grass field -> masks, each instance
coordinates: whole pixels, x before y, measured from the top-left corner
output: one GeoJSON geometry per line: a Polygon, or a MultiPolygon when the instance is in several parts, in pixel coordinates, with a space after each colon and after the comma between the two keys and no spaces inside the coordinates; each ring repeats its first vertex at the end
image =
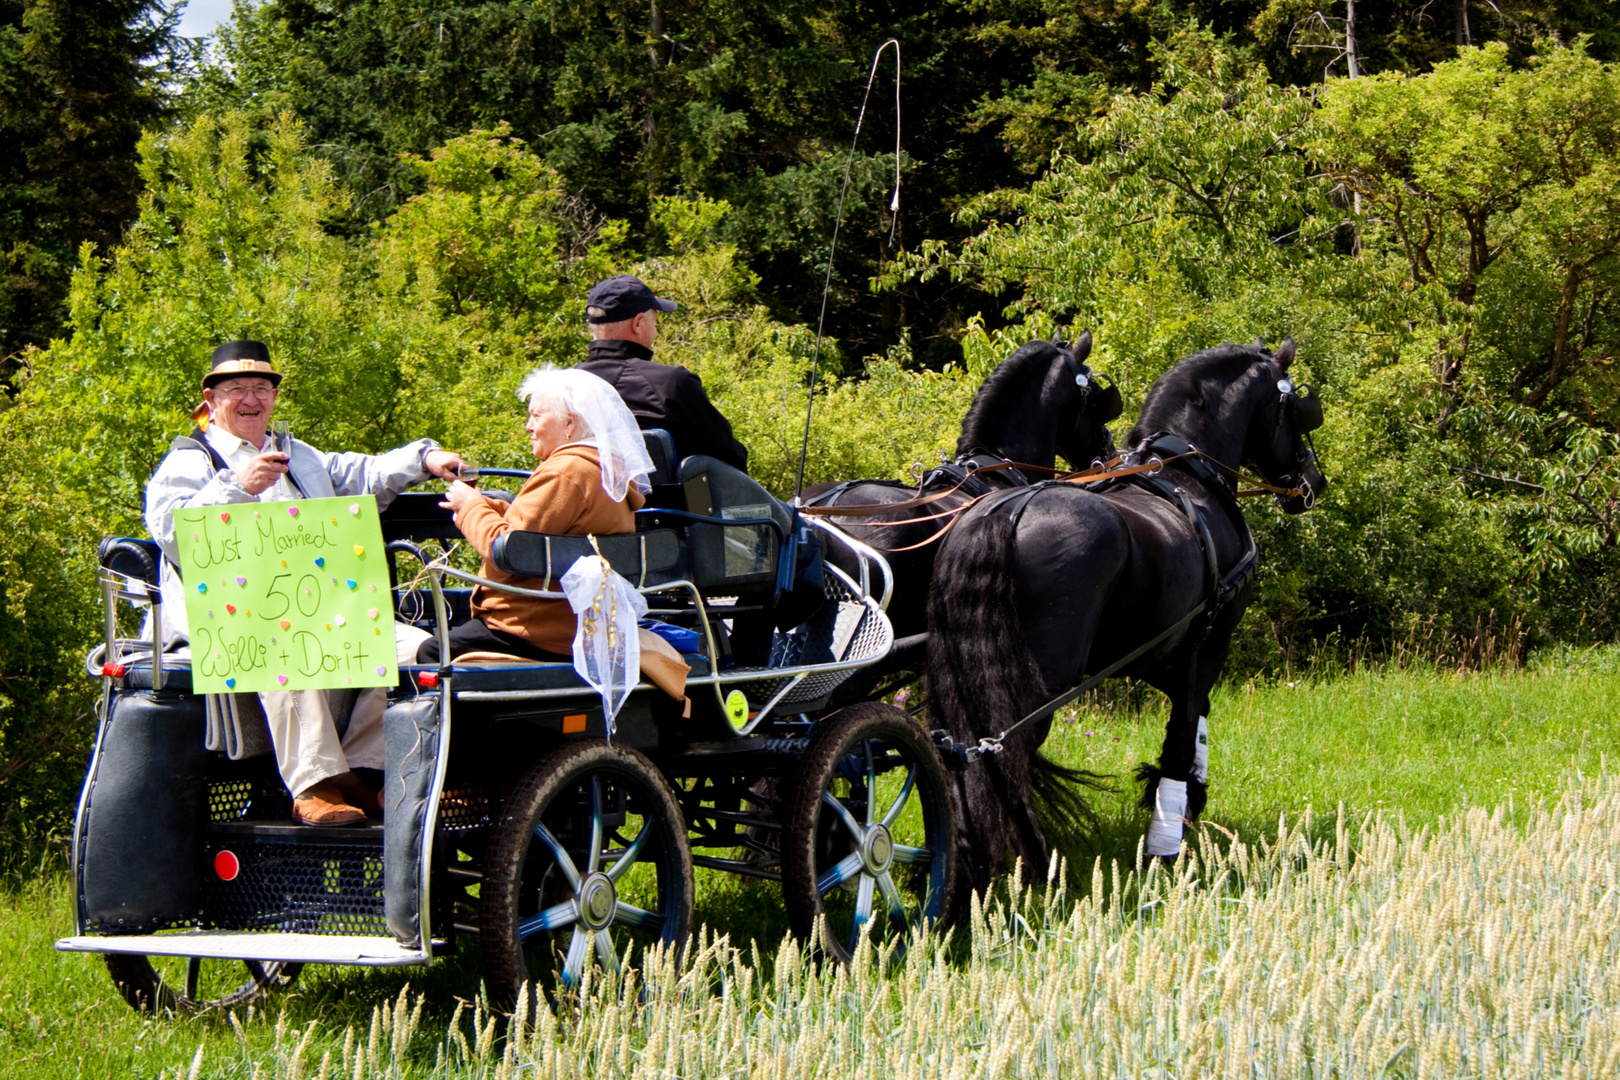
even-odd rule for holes
{"type": "MultiPolygon", "coordinates": [[[[642,996],[601,987],[599,1003],[517,1042],[500,1039],[479,1010],[474,943],[432,968],[382,971],[316,967],[265,1009],[231,1017],[146,1019],[128,1011],[97,958],[54,953],[50,942],[72,929],[64,876],[50,865],[0,897],[0,1057],[6,1077],[733,1076],[1620,1076],[1620,789],[1603,766],[1608,747],[1620,745],[1620,653],[1601,651],[1512,671],[1459,675],[1418,668],[1224,687],[1212,708],[1211,799],[1198,858],[1186,861],[1181,881],[1159,872],[1144,883],[1110,865],[1131,865],[1145,820],[1126,784],[1098,801],[1103,823],[1067,892],[1026,889],[992,903],[947,943],[923,942],[881,977],[870,964],[819,972],[793,947],[778,948],[785,928],[772,890],[699,873],[699,918],[730,937],[705,936],[680,968],[655,970],[642,996]]],[[[1119,775],[1157,751],[1164,712],[1151,695],[1139,709],[1123,694],[1110,709],[1092,704],[1056,727],[1048,747],[1064,762],[1119,775]]]]}

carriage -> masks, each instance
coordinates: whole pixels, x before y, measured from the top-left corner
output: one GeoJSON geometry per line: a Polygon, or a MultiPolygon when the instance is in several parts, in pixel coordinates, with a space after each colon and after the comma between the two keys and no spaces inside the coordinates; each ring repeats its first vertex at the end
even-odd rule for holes
{"type": "MultiPolygon", "coordinates": [[[[653,490],[632,534],[592,538],[507,533],[491,553],[499,570],[543,582],[530,596],[563,598],[553,587],[577,560],[597,553],[649,600],[649,614],[686,642],[688,709],[654,686],[637,684],[611,735],[598,696],[566,665],[479,654],[434,667],[402,666],[386,712],[385,824],[337,831],[290,825],[290,800],[266,758],[205,750],[206,707],[173,657],[117,636],[119,602],[160,602],[151,545],[112,539],[101,552],[107,639],[87,664],[105,683],[98,736],[73,833],[78,932],[58,948],[103,953],[123,996],[139,1009],[242,1003],[291,980],[305,961],[382,966],[426,963],[476,933],[486,986],[503,1007],[536,982],[555,1000],[577,988],[590,964],[616,970],[637,937],[644,947],[679,948],[692,927],[695,867],[778,881],[790,927],[834,959],[848,959],[866,933],[899,933],[946,917],[960,892],[987,890],[1010,852],[1037,866],[1049,857],[1033,795],[1080,812],[1060,789],[1085,775],[1054,767],[1037,753],[1057,708],[1114,674],[1144,678],[1172,699],[1161,757],[1142,766],[1148,859],[1174,860],[1206,799],[1209,696],[1250,595],[1258,553],[1237,497],[1268,492],[1286,514],[1306,512],[1326,485],[1308,436],[1322,423],[1321,401],[1289,376],[1295,345],[1223,345],[1188,357],[1153,384],[1125,452],[1080,472],[963,496],[967,483],[1012,462],[1083,461],[1106,444],[1118,396],[1084,369],[1083,347],[1034,342],[1011,355],[980,390],[965,420],[958,461],[939,491],[851,507],[839,502],[789,509],[740,472],[710,457],[675,458],[667,434],[647,432],[653,490]],[[921,516],[866,527],[923,525],[940,552],[900,577],[846,516],[923,509],[921,516]],[[940,731],[881,700],[926,669],[940,731]],[[929,631],[896,638],[886,609],[898,586],[913,627],[925,606],[929,631]],[[248,975],[203,975],[208,960],[245,963],[248,975]]],[[[501,589],[419,546],[459,535],[433,495],[403,495],[383,516],[397,618],[432,630],[447,656],[449,628],[470,617],[468,584],[501,589]]]]}
{"type": "MultiPolygon", "coordinates": [[[[609,733],[600,696],[568,665],[484,653],[433,666],[402,664],[385,712],[384,820],[342,830],[296,825],[272,759],[238,731],[225,749],[207,750],[208,711],[184,656],[118,633],[121,604],[160,604],[155,544],[114,537],[102,543],[99,578],[106,610],[106,640],[86,658],[88,672],[104,681],[95,749],[78,806],[71,851],[77,927],[57,949],[104,954],[118,991],[135,1008],[183,1011],[242,1004],[290,983],[306,962],[377,967],[426,964],[476,934],[484,982],[496,1003],[511,1008],[525,983],[537,983],[554,1001],[577,988],[590,964],[614,971],[638,949],[679,948],[693,927],[695,867],[779,882],[790,926],[834,957],[849,957],[865,933],[897,933],[944,916],[954,888],[954,795],[938,744],[912,717],[878,699],[917,671],[918,641],[895,641],[885,610],[893,580],[883,556],[825,521],[802,518],[738,470],[708,457],[675,460],[667,434],[648,431],[653,490],[632,534],[593,538],[512,533],[496,542],[495,565],[544,584],[527,595],[562,599],[558,581],[576,559],[599,554],[641,594],[690,667],[684,704],[644,680],[635,685],[609,733]],[[731,640],[745,625],[766,628],[769,660],[746,665],[731,640]]],[[[435,634],[446,657],[449,628],[470,617],[469,586],[502,587],[459,568],[438,544],[460,536],[435,494],[402,494],[382,514],[396,617],[435,634]]]]}

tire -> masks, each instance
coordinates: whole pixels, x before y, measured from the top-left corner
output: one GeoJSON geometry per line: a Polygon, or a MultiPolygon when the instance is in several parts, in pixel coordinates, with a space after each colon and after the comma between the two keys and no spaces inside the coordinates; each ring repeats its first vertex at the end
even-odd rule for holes
{"type": "Polygon", "coordinates": [[[848,963],[864,933],[903,940],[915,927],[944,921],[954,889],[956,820],[953,790],[938,752],[922,729],[901,711],[877,702],[864,702],[824,718],[813,730],[787,811],[782,863],[784,899],[791,927],[800,940],[812,940],[820,920],[819,950],[836,961],[848,963]],[[888,914],[886,918],[871,918],[875,906],[888,914]]]}
{"type": "MultiPolygon", "coordinates": [[[[491,837],[480,893],[479,933],[484,979],[493,1005],[512,1011],[525,984],[539,989],[554,1008],[574,994],[592,955],[608,970],[616,969],[628,938],[644,950],[655,945],[680,950],[690,933],[694,907],[693,867],[685,822],[669,784],[645,756],[624,746],[582,740],[565,744],[533,763],[506,801],[491,837]]],[[[539,996],[532,988],[529,997],[531,1015],[539,996]]]]}
{"type": "Polygon", "coordinates": [[[159,967],[146,955],[109,953],[104,955],[110,975],[124,1000],[138,1012],[189,1014],[243,1007],[293,984],[304,965],[295,962],[243,960],[206,960],[194,957],[157,957],[159,967]],[[238,983],[230,971],[239,964],[246,969],[247,981],[238,983]]]}

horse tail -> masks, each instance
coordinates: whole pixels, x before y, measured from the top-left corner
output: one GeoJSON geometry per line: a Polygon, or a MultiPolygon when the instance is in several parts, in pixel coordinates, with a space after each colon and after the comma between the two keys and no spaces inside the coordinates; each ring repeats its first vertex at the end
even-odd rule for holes
{"type": "Polygon", "coordinates": [[[957,740],[974,740],[1002,732],[1039,704],[1045,695],[1042,675],[1027,646],[1018,615],[1016,589],[1011,573],[1016,555],[1016,523],[1008,513],[993,511],[961,522],[937,556],[934,576],[928,599],[928,690],[930,707],[936,718],[957,740]]]}
{"type": "MultiPolygon", "coordinates": [[[[956,740],[969,743],[1004,732],[1044,700],[1044,679],[1024,640],[1011,573],[1016,551],[1016,524],[1010,514],[993,512],[962,522],[939,555],[928,603],[928,702],[937,725],[946,728],[956,740]]],[[[1044,867],[1048,847],[1029,793],[1032,735],[1026,729],[1007,741],[1000,752],[983,757],[960,777],[959,863],[967,871],[959,881],[976,891],[985,892],[1002,869],[1009,846],[1030,865],[1044,867]]]]}
{"type": "Polygon", "coordinates": [[[1051,845],[1069,859],[1071,876],[1080,868],[1079,854],[1096,851],[1101,822],[1092,803],[1090,792],[1108,792],[1116,790],[1109,775],[1063,765],[1038,751],[1033,756],[1030,773],[1030,790],[1036,810],[1051,845]]]}

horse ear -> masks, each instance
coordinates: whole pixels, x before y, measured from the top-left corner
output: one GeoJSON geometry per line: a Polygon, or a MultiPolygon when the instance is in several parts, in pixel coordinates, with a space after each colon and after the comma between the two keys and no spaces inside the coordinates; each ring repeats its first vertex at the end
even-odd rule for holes
{"type": "Polygon", "coordinates": [[[1293,337],[1289,336],[1280,344],[1273,354],[1273,358],[1279,369],[1285,372],[1295,357],[1296,347],[1293,337]]]}
{"type": "Polygon", "coordinates": [[[1088,357],[1092,348],[1093,338],[1090,329],[1085,329],[1073,345],[1071,351],[1076,363],[1084,363],[1088,357]]]}
{"type": "Polygon", "coordinates": [[[1252,345],[1253,348],[1261,349],[1265,349],[1264,337],[1258,335],[1252,345]]]}
{"type": "Polygon", "coordinates": [[[1062,330],[1062,326],[1054,327],[1054,331],[1049,341],[1054,344],[1058,344],[1063,341],[1062,330]]]}

